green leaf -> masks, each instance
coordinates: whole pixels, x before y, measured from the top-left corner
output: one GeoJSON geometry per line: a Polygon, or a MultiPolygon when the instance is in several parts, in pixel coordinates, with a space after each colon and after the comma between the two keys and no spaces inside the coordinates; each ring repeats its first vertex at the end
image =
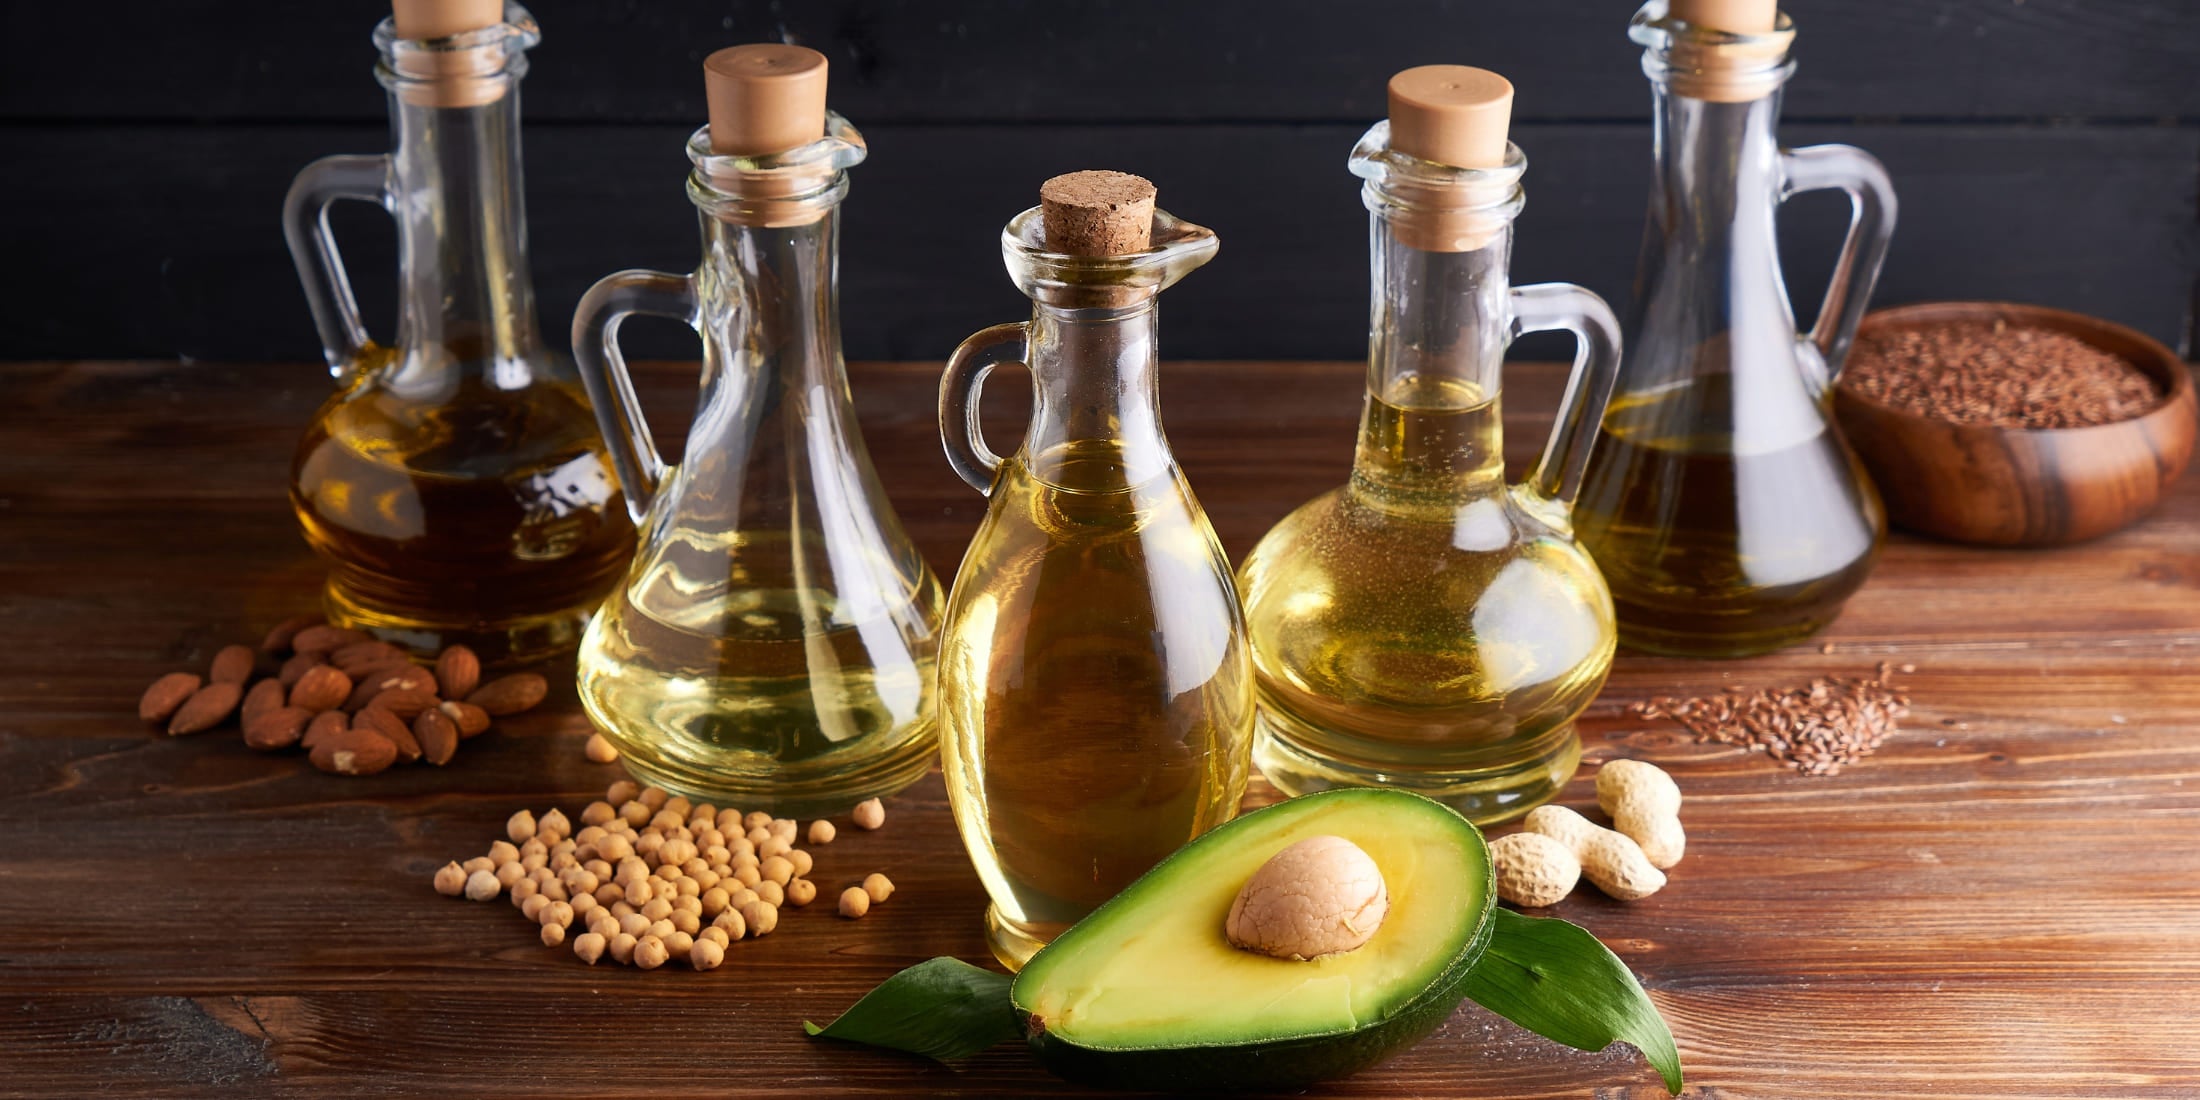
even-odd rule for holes
{"type": "Polygon", "coordinates": [[[1669,1028],[1625,965],[1591,933],[1564,920],[1526,917],[1500,907],[1493,912],[1494,929],[1489,945],[1467,977],[1467,997],[1525,1029],[1582,1051],[1600,1051],[1616,1039],[1634,1045],[1659,1072],[1670,1093],[1677,1094],[1683,1085],[1678,1053],[1669,1028]]]}
{"type": "Polygon", "coordinates": [[[1010,1000],[1011,978],[949,957],[938,957],[906,969],[885,981],[823,1029],[805,1019],[802,1026],[810,1036],[853,1042],[919,1054],[940,1061],[963,1058],[1020,1035],[1010,1000]]]}

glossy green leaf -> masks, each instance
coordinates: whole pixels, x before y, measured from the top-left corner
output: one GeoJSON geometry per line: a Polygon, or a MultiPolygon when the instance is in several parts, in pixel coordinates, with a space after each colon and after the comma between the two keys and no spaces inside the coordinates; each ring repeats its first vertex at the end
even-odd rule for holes
{"type": "Polygon", "coordinates": [[[1678,1052],[1669,1028],[1627,967],[1591,933],[1564,920],[1526,917],[1502,908],[1493,911],[1494,930],[1488,947],[1469,974],[1466,985],[1468,998],[1530,1031],[1583,1051],[1600,1051],[1616,1039],[1634,1045],[1660,1073],[1669,1092],[1677,1094],[1683,1084],[1678,1052]]]}
{"type": "Polygon", "coordinates": [[[1012,978],[948,957],[938,957],[906,969],[888,979],[824,1028],[805,1020],[803,1026],[808,1035],[900,1050],[942,1061],[963,1058],[1020,1035],[1009,997],[1012,978]]]}

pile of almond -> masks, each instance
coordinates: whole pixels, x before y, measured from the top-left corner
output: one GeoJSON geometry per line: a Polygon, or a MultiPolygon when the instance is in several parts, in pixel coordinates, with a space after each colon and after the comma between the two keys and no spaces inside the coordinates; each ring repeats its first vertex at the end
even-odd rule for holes
{"type": "MultiPolygon", "coordinates": [[[[486,902],[504,894],[538,928],[541,941],[552,948],[568,943],[568,930],[578,923],[584,930],[569,939],[574,955],[591,966],[603,958],[649,970],[678,957],[698,971],[717,968],[734,942],[770,934],[777,928],[783,907],[805,907],[818,898],[812,854],[794,845],[801,833],[798,822],[759,811],[712,807],[623,779],[581,812],[578,832],[561,810],[515,812],[486,855],[447,864],[434,874],[434,888],[445,895],[486,902]]],[[[895,886],[884,874],[873,873],[841,892],[840,914],[857,919],[890,896],[895,886]]],[[[875,798],[856,808],[854,822],[873,830],[884,824],[883,805],[875,798]]],[[[830,822],[820,819],[809,825],[811,845],[829,844],[837,833],[830,822]]]]}
{"type": "Polygon", "coordinates": [[[416,665],[405,650],[358,631],[329,625],[316,617],[299,617],[275,627],[257,649],[238,643],[217,652],[205,677],[182,671],[156,679],[140,699],[139,716],[177,736],[214,730],[236,715],[246,745],[265,752],[303,746],[317,769],[339,775],[374,775],[399,762],[449,763],[459,742],[487,731],[493,718],[519,713],[540,703],[548,690],[544,677],[533,673],[513,674],[482,683],[479,658],[463,645],[443,650],[432,669],[416,665]]]}

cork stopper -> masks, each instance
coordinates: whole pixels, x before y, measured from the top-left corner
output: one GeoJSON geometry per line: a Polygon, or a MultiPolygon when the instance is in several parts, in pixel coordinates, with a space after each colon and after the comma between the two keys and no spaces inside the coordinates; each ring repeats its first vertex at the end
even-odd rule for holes
{"type": "Polygon", "coordinates": [[[1053,252],[1083,256],[1118,256],[1147,251],[1151,246],[1151,233],[1157,189],[1150,181],[1132,174],[1091,169],[1057,176],[1040,185],[1044,247],[1053,252]]]}
{"type": "Polygon", "coordinates": [[[1776,0],[1669,0],[1668,16],[1699,28],[1743,35],[1769,34],[1775,29],[1778,11],[1776,0]]]}
{"type": "Polygon", "coordinates": [[[1459,168],[1480,169],[1502,167],[1506,154],[1514,88],[1504,77],[1488,70],[1458,65],[1426,65],[1405,70],[1392,77],[1388,89],[1391,149],[1414,157],[1459,168]]]}
{"type": "Polygon", "coordinates": [[[440,39],[500,24],[504,18],[504,0],[393,0],[393,18],[398,39],[414,41],[440,39]]]}
{"type": "Polygon", "coordinates": [[[712,152],[718,155],[759,156],[778,154],[815,142],[825,135],[828,60],[820,52],[804,47],[775,43],[757,43],[725,48],[712,53],[704,62],[712,152]]]}

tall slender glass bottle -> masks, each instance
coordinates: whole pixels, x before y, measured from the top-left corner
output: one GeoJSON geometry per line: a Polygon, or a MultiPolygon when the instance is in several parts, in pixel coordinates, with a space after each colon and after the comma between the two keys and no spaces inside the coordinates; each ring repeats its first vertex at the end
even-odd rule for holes
{"type": "Polygon", "coordinates": [[[332,621],[423,650],[464,642],[492,661],[523,661],[570,649],[631,553],[633,531],[610,479],[588,401],[569,363],[541,340],[528,268],[520,160],[518,86],[539,31],[524,8],[474,0],[401,0],[373,36],[382,57],[376,75],[389,92],[396,148],[390,155],[325,157],[300,172],[285,203],[284,227],[338,390],[317,412],[296,452],[290,495],[306,537],[330,566],[325,602],[332,621]],[[398,220],[399,308],[395,342],[387,347],[367,337],[326,219],[327,205],[342,198],[377,203],[398,220]]]}
{"type": "Polygon", "coordinates": [[[1183,843],[1234,816],[1246,782],[1252,699],[1243,626],[1225,555],[1170,451],[1158,415],[1157,295],[1216,252],[1214,233],[1154,209],[1152,184],[1122,173],[1084,172],[1047,181],[1038,206],[1011,220],[1001,241],[1011,278],[1034,302],[1031,321],[985,329],[959,346],[942,377],[941,428],[950,460],[964,480],[989,497],[988,511],[963,560],[952,594],[941,651],[942,756],[951,807],[992,904],[986,917],[992,950],[1011,969],[1183,843]],[[1034,385],[1033,417],[1020,447],[1006,459],[991,453],[977,432],[978,389],[994,364],[1026,363],[1034,385]]]}
{"type": "Polygon", "coordinates": [[[1372,298],[1366,406],[1350,479],[1288,515],[1249,553],[1240,570],[1260,703],[1255,760],[1270,781],[1292,795],[1339,785],[1392,785],[1437,798],[1483,824],[1519,815],[1552,796],[1572,776],[1581,754],[1573,723],[1605,681],[1615,647],[1611,603],[1596,567],[1572,536],[1571,504],[1618,361],[1617,322],[1598,296],[1574,284],[1509,285],[1512,224],[1523,206],[1524,156],[1506,140],[1513,88],[1497,73],[1446,64],[1406,70],[1390,82],[1391,118],[1368,131],[1350,157],[1371,216],[1372,298]],[[1580,351],[1542,460],[1521,484],[1505,484],[1499,387],[1504,352],[1518,333],[1572,331],[1580,351]]]}
{"type": "Polygon", "coordinates": [[[688,196],[700,212],[704,257],[691,275],[626,270],[603,279],[584,297],[573,320],[573,345],[643,540],[631,568],[588,631],[578,660],[581,701],[637,777],[696,798],[789,814],[826,814],[908,785],[928,770],[934,749],[933,664],[943,593],[878,486],[853,410],[840,341],[836,292],[838,210],[866,146],[854,128],[825,109],[827,59],[804,47],[758,43],[717,51],[705,61],[711,123],[690,137],[688,196]],[[619,323],[634,313],[683,319],[703,337],[701,395],[680,464],[670,468],[659,458],[616,343],[619,323]]]}
{"type": "Polygon", "coordinates": [[[1581,494],[1578,524],[1612,589],[1624,645],[1684,656],[1733,656],[1765,652],[1808,636],[1829,623],[1870,572],[1886,528],[1882,503],[1829,413],[1831,389],[1886,253],[1897,209],[1891,184],[1877,160],[1850,146],[1780,149],[1775,136],[1781,88],[1791,73],[1792,24],[1766,0],[1653,0],[1635,16],[1631,35],[1643,46],[1655,104],[1655,155],[1649,213],[1628,324],[1628,354],[1581,494]],[[1823,188],[1847,191],[1853,210],[1849,231],[1815,324],[1799,337],[1776,250],[1775,213],[1787,196],[1823,188]]]}

